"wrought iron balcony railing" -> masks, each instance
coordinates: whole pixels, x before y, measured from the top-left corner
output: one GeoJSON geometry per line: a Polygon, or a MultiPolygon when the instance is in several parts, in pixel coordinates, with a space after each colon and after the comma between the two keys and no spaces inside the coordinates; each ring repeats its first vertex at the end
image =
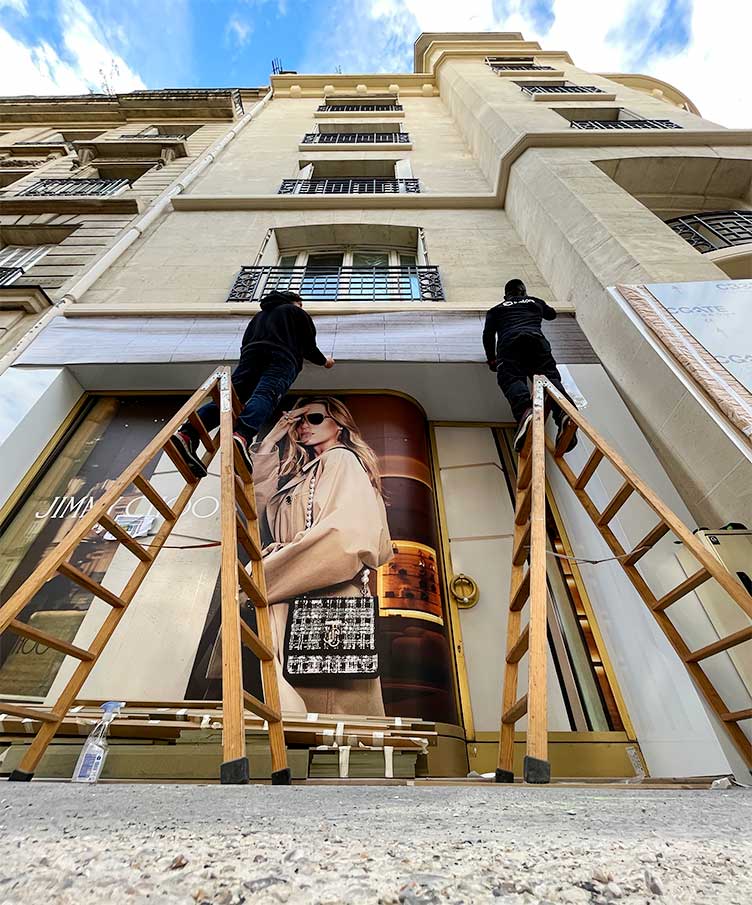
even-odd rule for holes
{"type": "Polygon", "coordinates": [[[27,196],[111,196],[119,193],[131,185],[128,179],[63,179],[48,178],[39,180],[17,194],[27,196]]]}
{"type": "Polygon", "coordinates": [[[241,269],[229,294],[227,302],[258,302],[264,295],[273,290],[297,291],[306,302],[341,302],[354,303],[383,302],[444,301],[444,293],[438,268],[434,266],[405,265],[397,267],[292,267],[246,266],[241,269]]]}
{"type": "Polygon", "coordinates": [[[185,141],[187,137],[185,134],[150,134],[132,133],[124,134],[108,140],[118,141],[119,140],[132,140],[149,142],[172,141],[185,141]]]}
{"type": "Polygon", "coordinates": [[[604,93],[603,89],[596,86],[569,85],[531,84],[519,86],[523,92],[530,95],[541,94],[577,94],[604,93]]]}
{"type": "Polygon", "coordinates": [[[22,268],[6,267],[0,266],[0,286],[11,285],[23,272],[22,268]]]}
{"type": "Polygon", "coordinates": [[[332,194],[377,194],[420,193],[420,184],[418,179],[376,178],[320,178],[318,179],[287,179],[282,181],[278,194],[296,194],[309,195],[332,194]]]}
{"type": "Polygon", "coordinates": [[[652,129],[681,129],[682,127],[669,120],[637,119],[639,120],[612,120],[608,121],[594,120],[575,120],[570,123],[571,128],[586,130],[617,130],[622,129],[629,130],[652,129]]]}
{"type": "Polygon", "coordinates": [[[357,143],[370,144],[408,144],[410,140],[409,134],[404,132],[316,132],[304,134],[303,144],[353,144],[357,143]]]}
{"type": "Polygon", "coordinates": [[[729,210],[708,212],[682,216],[665,221],[675,232],[701,253],[705,253],[719,249],[745,244],[752,243],[752,210],[729,210]]]}
{"type": "Polygon", "coordinates": [[[554,71],[554,67],[539,64],[523,62],[507,63],[499,63],[489,59],[488,64],[492,69],[502,71],[554,71]]]}
{"type": "Polygon", "coordinates": [[[400,104],[372,103],[370,104],[324,104],[317,107],[318,112],[402,112],[404,107],[400,104]]]}

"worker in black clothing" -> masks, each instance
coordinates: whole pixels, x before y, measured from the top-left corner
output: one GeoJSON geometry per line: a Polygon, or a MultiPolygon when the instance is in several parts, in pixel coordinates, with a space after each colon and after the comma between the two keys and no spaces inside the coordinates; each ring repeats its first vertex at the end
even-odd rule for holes
{"type": "MultiPolygon", "coordinates": [[[[499,386],[509,402],[518,425],[513,444],[517,452],[522,449],[532,418],[532,397],[528,382],[537,374],[545,376],[565,397],[571,401],[562,384],[560,375],[548,341],[541,331],[542,320],[554,320],[557,312],[541,299],[527,295],[525,284],[517,278],[506,283],[504,300],[487,312],[483,334],[483,343],[489,368],[496,371],[499,386]]],[[[557,442],[569,422],[568,416],[554,402],[551,412],[558,427],[557,442]]],[[[576,433],[566,451],[573,449],[577,442],[576,433]]]]}
{"type": "MultiPolygon", "coordinates": [[[[244,407],[236,419],[233,441],[247,467],[252,470],[249,448],[259,430],[270,417],[301,371],[304,359],[327,368],[334,367],[334,359],[320,351],[316,343],[316,328],[310,315],[303,310],[303,303],[299,293],[274,290],[260,301],[260,311],[251,319],[242,338],[239,364],[232,374],[232,383],[244,407]]],[[[197,453],[199,434],[190,422],[185,422],[171,439],[194,474],[200,477],[206,475],[206,469],[197,453]]],[[[209,431],[219,426],[220,414],[217,404],[211,401],[200,408],[197,413],[209,431]]]]}

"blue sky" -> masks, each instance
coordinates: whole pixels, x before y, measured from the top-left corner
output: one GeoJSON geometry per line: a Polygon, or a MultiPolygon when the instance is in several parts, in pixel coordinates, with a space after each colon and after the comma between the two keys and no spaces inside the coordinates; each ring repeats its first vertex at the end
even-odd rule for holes
{"type": "Polygon", "coordinates": [[[674,83],[692,97],[705,116],[729,126],[752,126],[752,107],[746,94],[748,41],[752,28],[752,0],[454,0],[0,0],[0,94],[41,93],[76,93],[101,89],[104,81],[117,91],[141,88],[208,86],[259,86],[267,83],[273,57],[280,57],[285,68],[306,72],[411,71],[413,39],[423,30],[514,30],[550,49],[567,49],[577,64],[594,71],[645,72],[674,83]]]}

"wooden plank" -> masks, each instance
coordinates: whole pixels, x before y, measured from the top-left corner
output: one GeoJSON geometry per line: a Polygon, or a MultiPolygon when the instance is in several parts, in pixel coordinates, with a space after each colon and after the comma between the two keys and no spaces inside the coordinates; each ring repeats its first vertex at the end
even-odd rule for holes
{"type": "Polygon", "coordinates": [[[511,708],[504,712],[502,718],[502,723],[506,725],[513,725],[524,715],[528,712],[528,695],[526,694],[514,703],[511,708]]]}
{"type": "Polygon", "coordinates": [[[715,655],[747,641],[752,639],[752,626],[750,626],[692,652],[687,659],[687,662],[697,662],[715,655]]]}
{"type": "Polygon", "coordinates": [[[506,660],[507,664],[517,663],[527,651],[529,646],[529,626],[526,626],[507,655],[506,660]]]}
{"type": "Polygon", "coordinates": [[[259,660],[266,661],[273,660],[274,656],[272,649],[261,641],[257,634],[250,627],[241,617],[240,623],[241,637],[242,642],[257,656],[259,660]]]}
{"type": "Polygon", "coordinates": [[[614,517],[635,490],[635,488],[627,481],[625,481],[598,518],[598,525],[607,525],[614,517]]]}
{"type": "Polygon", "coordinates": [[[239,760],[246,757],[246,748],[244,724],[244,698],[238,586],[237,524],[233,462],[234,446],[232,438],[233,424],[230,390],[229,371],[223,368],[220,384],[220,504],[222,551],[221,564],[221,627],[223,715],[224,724],[223,739],[223,757],[225,763],[239,760]]]}
{"type": "Polygon", "coordinates": [[[519,612],[524,606],[528,599],[530,591],[530,570],[528,569],[522,578],[517,584],[513,593],[509,609],[513,612],[519,612]]]}
{"type": "Polygon", "coordinates": [[[197,484],[201,479],[193,473],[174,443],[171,439],[164,447],[164,452],[170,459],[186,482],[190,484],[197,484]]]}
{"type": "Polygon", "coordinates": [[[622,560],[624,565],[633,565],[641,558],[670,530],[668,525],[663,522],[659,522],[651,531],[650,530],[634,548],[630,554],[622,560]]]}
{"type": "Polygon", "coordinates": [[[143,475],[139,474],[134,477],[133,483],[165,519],[165,520],[174,522],[176,519],[176,515],[174,511],[153,486],[143,475]]]}
{"type": "Polygon", "coordinates": [[[721,719],[725,722],[731,722],[735,723],[740,721],[752,719],[752,708],[748,708],[743,710],[721,713],[721,719]]]}
{"type": "Polygon", "coordinates": [[[233,448],[234,464],[235,470],[239,475],[241,479],[244,483],[252,483],[252,475],[240,454],[233,442],[233,448]]]}
{"type": "Polygon", "coordinates": [[[519,492],[520,498],[516,509],[515,520],[515,525],[524,525],[529,521],[530,509],[532,494],[529,484],[528,487],[519,492]]]}
{"type": "Polygon", "coordinates": [[[281,719],[281,715],[279,711],[272,708],[248,692],[243,692],[243,697],[246,708],[270,723],[275,722],[279,723],[281,719]]]}
{"type": "Polygon", "coordinates": [[[99,518],[99,524],[111,534],[136,557],[143,562],[149,562],[152,558],[152,554],[135,539],[131,537],[125,529],[114,521],[110,516],[105,514],[99,518]]]}
{"type": "Polygon", "coordinates": [[[530,553],[531,523],[528,521],[516,542],[513,550],[512,561],[514,565],[521,565],[529,559],[530,553]]]}
{"type": "Polygon", "coordinates": [[[529,440],[526,446],[520,454],[518,460],[518,488],[524,489],[529,486],[532,473],[532,458],[530,454],[529,440]]]}
{"type": "Polygon", "coordinates": [[[603,452],[597,447],[595,447],[588,460],[576,479],[575,486],[576,489],[584,489],[596,470],[603,458],[603,452]]]}
{"type": "Polygon", "coordinates": [[[530,564],[528,573],[530,580],[530,597],[527,706],[528,720],[526,739],[526,755],[544,762],[548,760],[547,679],[547,590],[546,571],[547,567],[546,494],[545,461],[546,455],[544,413],[544,390],[540,378],[536,376],[534,386],[532,436],[532,490],[531,515],[530,564]]]}
{"type": "Polygon", "coordinates": [[[44,723],[57,723],[57,718],[48,711],[39,711],[3,702],[0,706],[0,714],[5,714],[23,719],[30,719],[44,723]]]}
{"type": "Polygon", "coordinates": [[[672,590],[656,601],[652,608],[657,612],[661,612],[705,582],[711,577],[709,573],[705,568],[701,568],[686,579],[672,590]]]}
{"type": "Polygon", "coordinates": [[[248,520],[253,522],[257,517],[257,512],[253,500],[248,497],[245,486],[236,473],[235,477],[236,491],[236,500],[240,508],[248,520]]]}
{"type": "Polygon", "coordinates": [[[70,579],[93,595],[107,603],[114,608],[122,609],[128,604],[122,598],[92,579],[76,567],[69,563],[61,563],[58,567],[58,572],[70,579]]]}
{"type": "Polygon", "coordinates": [[[17,634],[83,661],[94,659],[94,655],[88,650],[73,645],[65,641],[17,620],[13,620],[9,625],[9,629],[17,634]]]}
{"type": "Polygon", "coordinates": [[[263,608],[267,606],[267,602],[265,594],[240,562],[237,563],[238,579],[241,588],[256,608],[263,608]]]}
{"type": "Polygon", "coordinates": [[[217,445],[214,439],[212,438],[202,420],[195,411],[188,418],[189,423],[195,428],[205,449],[215,453],[217,449],[217,445]]]}
{"type": "Polygon", "coordinates": [[[258,562],[262,559],[260,548],[249,533],[247,528],[240,518],[236,516],[236,523],[238,540],[254,562],[258,562]]]}

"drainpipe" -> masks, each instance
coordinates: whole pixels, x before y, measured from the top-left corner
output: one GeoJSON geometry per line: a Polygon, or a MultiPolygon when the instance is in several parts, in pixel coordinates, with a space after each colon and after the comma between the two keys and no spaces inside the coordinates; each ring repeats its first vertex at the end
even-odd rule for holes
{"type": "Polygon", "coordinates": [[[83,271],[61,298],[56,302],[0,361],[0,375],[11,366],[36,337],[41,330],[80,298],[170,206],[172,198],[180,194],[202,174],[227,146],[263,109],[272,98],[274,88],[270,88],[264,97],[229,130],[225,135],[206,150],[181,176],[159,195],[147,209],[131,223],[126,232],[99,258],[83,271]]]}

